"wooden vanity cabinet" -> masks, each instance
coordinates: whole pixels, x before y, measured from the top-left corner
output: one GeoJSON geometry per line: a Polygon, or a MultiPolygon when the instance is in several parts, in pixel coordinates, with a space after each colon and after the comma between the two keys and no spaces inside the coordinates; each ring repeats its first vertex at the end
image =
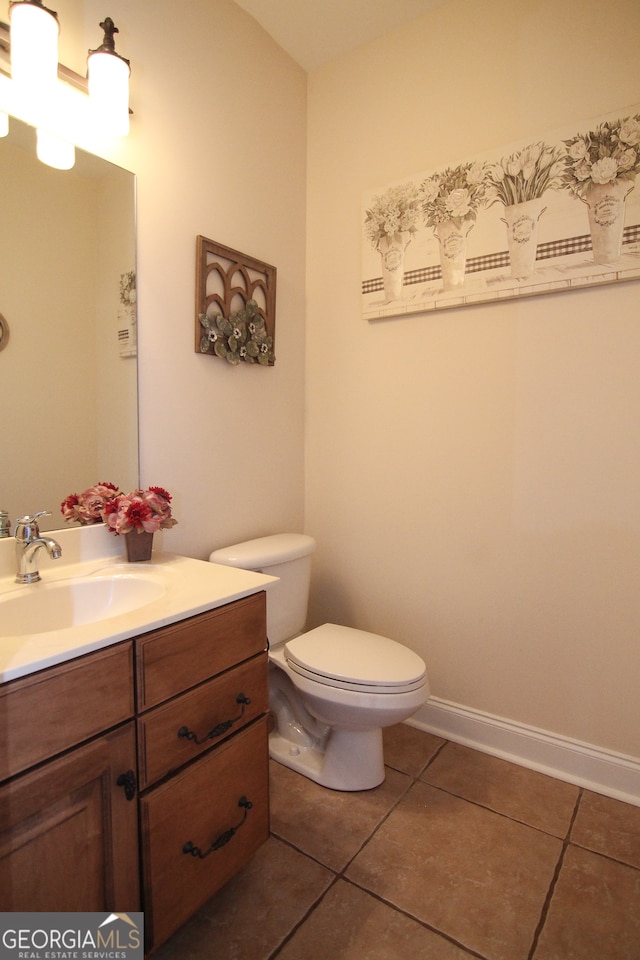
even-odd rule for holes
{"type": "Polygon", "coordinates": [[[155,949],[184,923],[247,862],[269,835],[267,713],[268,708],[265,593],[259,593],[142,637],[136,641],[141,838],[146,950],[155,949]]]}
{"type": "Polygon", "coordinates": [[[139,909],[138,832],[137,804],[126,796],[125,778],[136,770],[136,746],[132,668],[133,643],[129,641],[0,686],[0,911],[134,911],[139,909]]]}
{"type": "Polygon", "coordinates": [[[261,592],[102,650],[0,685],[0,911],[39,911],[144,912],[146,951],[153,950],[170,936],[249,860],[269,834],[268,784],[266,594],[261,592]]]}

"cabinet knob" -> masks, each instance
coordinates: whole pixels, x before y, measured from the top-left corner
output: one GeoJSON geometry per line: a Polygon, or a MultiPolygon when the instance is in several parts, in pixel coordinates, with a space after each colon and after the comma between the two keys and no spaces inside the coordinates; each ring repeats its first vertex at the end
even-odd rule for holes
{"type": "Polygon", "coordinates": [[[126,800],[130,801],[134,799],[136,791],[136,777],[134,771],[131,769],[119,775],[116,782],[118,786],[124,787],[126,800]]]}

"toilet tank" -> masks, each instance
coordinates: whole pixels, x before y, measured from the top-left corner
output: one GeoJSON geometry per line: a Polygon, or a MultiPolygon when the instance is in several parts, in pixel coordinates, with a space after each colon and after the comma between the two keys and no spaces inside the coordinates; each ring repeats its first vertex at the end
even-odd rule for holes
{"type": "Polygon", "coordinates": [[[213,551],[208,559],[212,562],[268,574],[280,579],[268,587],[267,598],[267,635],[271,647],[277,647],[303,631],[306,624],[311,568],[311,559],[316,543],[312,537],[302,534],[277,534],[236,544],[213,551]]]}

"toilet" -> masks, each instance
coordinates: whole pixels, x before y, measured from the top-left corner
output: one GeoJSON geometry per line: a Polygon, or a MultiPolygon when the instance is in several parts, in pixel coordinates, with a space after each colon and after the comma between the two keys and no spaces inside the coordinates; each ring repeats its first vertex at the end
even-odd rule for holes
{"type": "Polygon", "coordinates": [[[277,534],[218,549],[210,554],[210,562],[266,573],[280,579],[267,587],[267,635],[269,643],[269,702],[276,726],[269,735],[269,756],[325,787],[342,791],[373,789],[385,779],[381,729],[409,718],[426,702],[429,693],[425,663],[417,654],[389,638],[329,622],[305,633],[312,555],[316,545],[313,538],[302,534],[277,534]]]}

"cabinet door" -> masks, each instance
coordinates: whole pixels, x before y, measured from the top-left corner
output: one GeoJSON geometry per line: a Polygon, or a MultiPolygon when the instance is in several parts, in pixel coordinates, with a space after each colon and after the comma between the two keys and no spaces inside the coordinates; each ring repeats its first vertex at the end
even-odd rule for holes
{"type": "Polygon", "coordinates": [[[267,720],[262,718],[186,768],[169,781],[149,791],[141,800],[141,818],[145,904],[146,948],[156,947],[171,935],[244,865],[269,836],[267,720]]]}
{"type": "Polygon", "coordinates": [[[0,790],[0,911],[139,911],[138,831],[136,798],[127,799],[125,788],[117,783],[119,776],[135,769],[135,726],[132,722],[31,772],[8,781],[0,790]]]}

